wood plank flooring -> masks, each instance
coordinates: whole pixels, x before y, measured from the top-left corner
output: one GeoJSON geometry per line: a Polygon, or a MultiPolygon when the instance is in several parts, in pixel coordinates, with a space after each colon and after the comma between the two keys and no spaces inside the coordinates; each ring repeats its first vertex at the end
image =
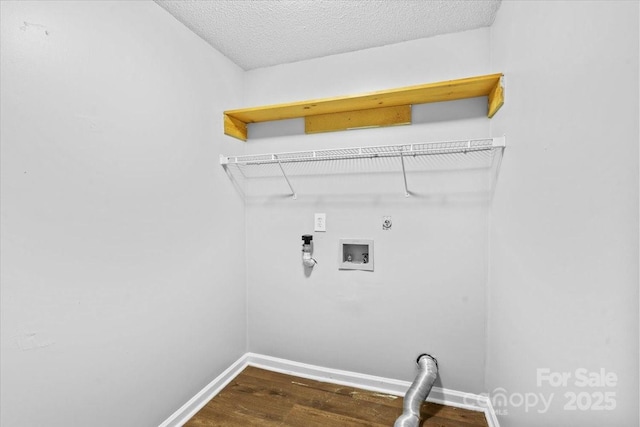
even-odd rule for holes
{"type": "MultiPolygon", "coordinates": [[[[211,427],[215,426],[236,427],[260,426],[265,427],[279,426],[320,427],[392,427],[396,419],[402,412],[402,397],[384,394],[282,374],[248,366],[189,421],[184,426],[189,427],[211,427]]],[[[430,403],[424,403],[421,409],[422,427],[488,427],[483,413],[430,403]]]]}

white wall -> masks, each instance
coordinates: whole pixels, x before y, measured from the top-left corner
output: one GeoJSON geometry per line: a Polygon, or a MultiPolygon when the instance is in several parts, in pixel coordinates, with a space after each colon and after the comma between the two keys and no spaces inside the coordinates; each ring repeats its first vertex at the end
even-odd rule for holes
{"type": "Polygon", "coordinates": [[[545,415],[513,406],[500,407],[504,426],[638,426],[638,2],[504,2],[494,27],[243,73],[152,2],[1,2],[1,144],[2,244],[0,425],[155,426],[248,349],[258,352],[321,365],[408,380],[414,376],[413,358],[423,350],[440,359],[440,386],[472,392],[505,390],[509,393],[555,393],[551,408],[545,415]],[[503,71],[507,76],[507,103],[491,122],[486,119],[483,99],[415,107],[413,126],[302,136],[300,120],[253,126],[247,145],[221,135],[222,109],[355,93],[503,71]],[[487,171],[444,167],[408,174],[413,197],[404,197],[397,163],[385,165],[397,172],[330,175],[332,165],[316,167],[293,179],[299,199],[286,198],[287,186],[280,177],[243,182],[247,205],[217,163],[218,153],[264,152],[469,138],[507,133],[508,145],[491,209],[487,171]],[[586,389],[536,387],[536,368],[572,373],[579,367],[616,373],[616,411],[564,411],[565,392],[586,389]],[[375,273],[337,271],[338,238],[359,237],[375,239],[375,273]],[[314,212],[327,212],[328,232],[314,233],[318,267],[306,275],[300,261],[300,235],[312,232],[314,212]],[[393,216],[393,230],[381,231],[381,216],[393,216]]]}
{"type": "MultiPolygon", "coordinates": [[[[477,393],[484,389],[485,301],[488,235],[487,170],[428,167],[429,174],[410,173],[407,180],[414,195],[405,199],[399,160],[386,165],[396,173],[334,175],[338,164],[297,166],[307,175],[290,178],[298,194],[297,201],[287,197],[288,189],[282,177],[246,181],[247,262],[249,302],[249,347],[251,351],[337,368],[407,380],[415,376],[415,357],[428,351],[440,358],[440,386],[477,393]],[[375,242],[375,272],[338,271],[338,240],[342,238],[372,238],[375,242]],[[301,263],[301,234],[314,233],[316,268],[306,276],[301,263]],[[328,232],[313,233],[313,212],[326,212],[328,232]],[[381,231],[383,215],[393,216],[393,230],[381,231]]],[[[489,73],[489,29],[483,29],[251,71],[246,74],[244,106],[267,104],[351,94],[489,73]]],[[[299,120],[250,126],[247,150],[254,153],[303,150],[321,148],[422,142],[489,136],[489,121],[486,116],[486,98],[414,108],[416,125],[303,136],[299,120]]],[[[362,170],[362,163],[353,165],[352,171],[362,170]]]]}
{"type": "Polygon", "coordinates": [[[1,77],[2,307],[1,394],[0,423],[4,426],[156,426],[246,351],[245,333],[244,242],[243,203],[217,164],[219,154],[236,143],[222,136],[221,111],[239,100],[243,72],[204,43],[153,2],[1,2],[1,77]]]}
{"type": "Polygon", "coordinates": [[[519,2],[505,1],[491,30],[492,65],[506,73],[506,104],[492,122],[492,133],[506,133],[508,142],[492,209],[490,265],[487,383],[488,391],[514,398],[508,406],[499,405],[502,426],[638,426],[638,116],[638,2],[519,2]],[[576,387],[576,369],[581,368],[598,373],[601,368],[618,376],[617,385],[610,387],[576,387]],[[564,410],[571,398],[564,393],[582,393],[581,404],[587,408],[604,392],[614,393],[616,410],[564,410]],[[571,373],[566,386],[550,387],[547,381],[537,386],[537,369],[571,373]],[[541,403],[527,410],[519,404],[519,395],[536,394],[554,398],[547,412],[541,403]]]}

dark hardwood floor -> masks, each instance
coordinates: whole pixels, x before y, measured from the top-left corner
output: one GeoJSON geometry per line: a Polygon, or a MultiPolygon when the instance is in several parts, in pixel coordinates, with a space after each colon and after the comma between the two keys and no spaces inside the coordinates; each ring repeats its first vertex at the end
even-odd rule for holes
{"type": "MultiPolygon", "coordinates": [[[[282,374],[249,366],[245,369],[187,423],[185,427],[205,427],[220,426],[239,427],[260,426],[264,427],[277,426],[322,427],[392,427],[396,419],[402,412],[402,397],[384,394],[282,374]]],[[[483,413],[429,403],[423,403],[421,411],[424,427],[488,427],[483,413]]]]}

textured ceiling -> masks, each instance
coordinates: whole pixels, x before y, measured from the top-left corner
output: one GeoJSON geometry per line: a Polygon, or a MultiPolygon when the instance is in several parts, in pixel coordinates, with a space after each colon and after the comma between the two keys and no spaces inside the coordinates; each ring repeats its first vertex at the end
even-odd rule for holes
{"type": "Polygon", "coordinates": [[[358,50],[443,34],[489,26],[493,23],[501,0],[154,0],[162,7],[215,48],[241,67],[246,70],[358,50]]]}

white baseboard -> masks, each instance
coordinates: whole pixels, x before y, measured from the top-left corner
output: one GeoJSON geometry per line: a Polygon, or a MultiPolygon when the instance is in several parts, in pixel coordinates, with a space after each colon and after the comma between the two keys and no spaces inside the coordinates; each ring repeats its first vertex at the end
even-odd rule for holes
{"type": "MultiPolygon", "coordinates": [[[[274,371],[315,380],[359,388],[381,393],[399,396],[403,397],[411,383],[404,381],[311,365],[254,353],[246,353],[232,365],[158,427],[180,427],[185,423],[248,365],[274,371]]],[[[426,401],[475,411],[484,412],[489,427],[499,427],[497,417],[489,399],[485,396],[461,392],[438,387],[433,387],[426,401]]]]}
{"type": "Polygon", "coordinates": [[[162,423],[159,427],[181,427],[201,409],[244,369],[247,365],[246,361],[248,353],[246,353],[206,386],[162,423]]]}

